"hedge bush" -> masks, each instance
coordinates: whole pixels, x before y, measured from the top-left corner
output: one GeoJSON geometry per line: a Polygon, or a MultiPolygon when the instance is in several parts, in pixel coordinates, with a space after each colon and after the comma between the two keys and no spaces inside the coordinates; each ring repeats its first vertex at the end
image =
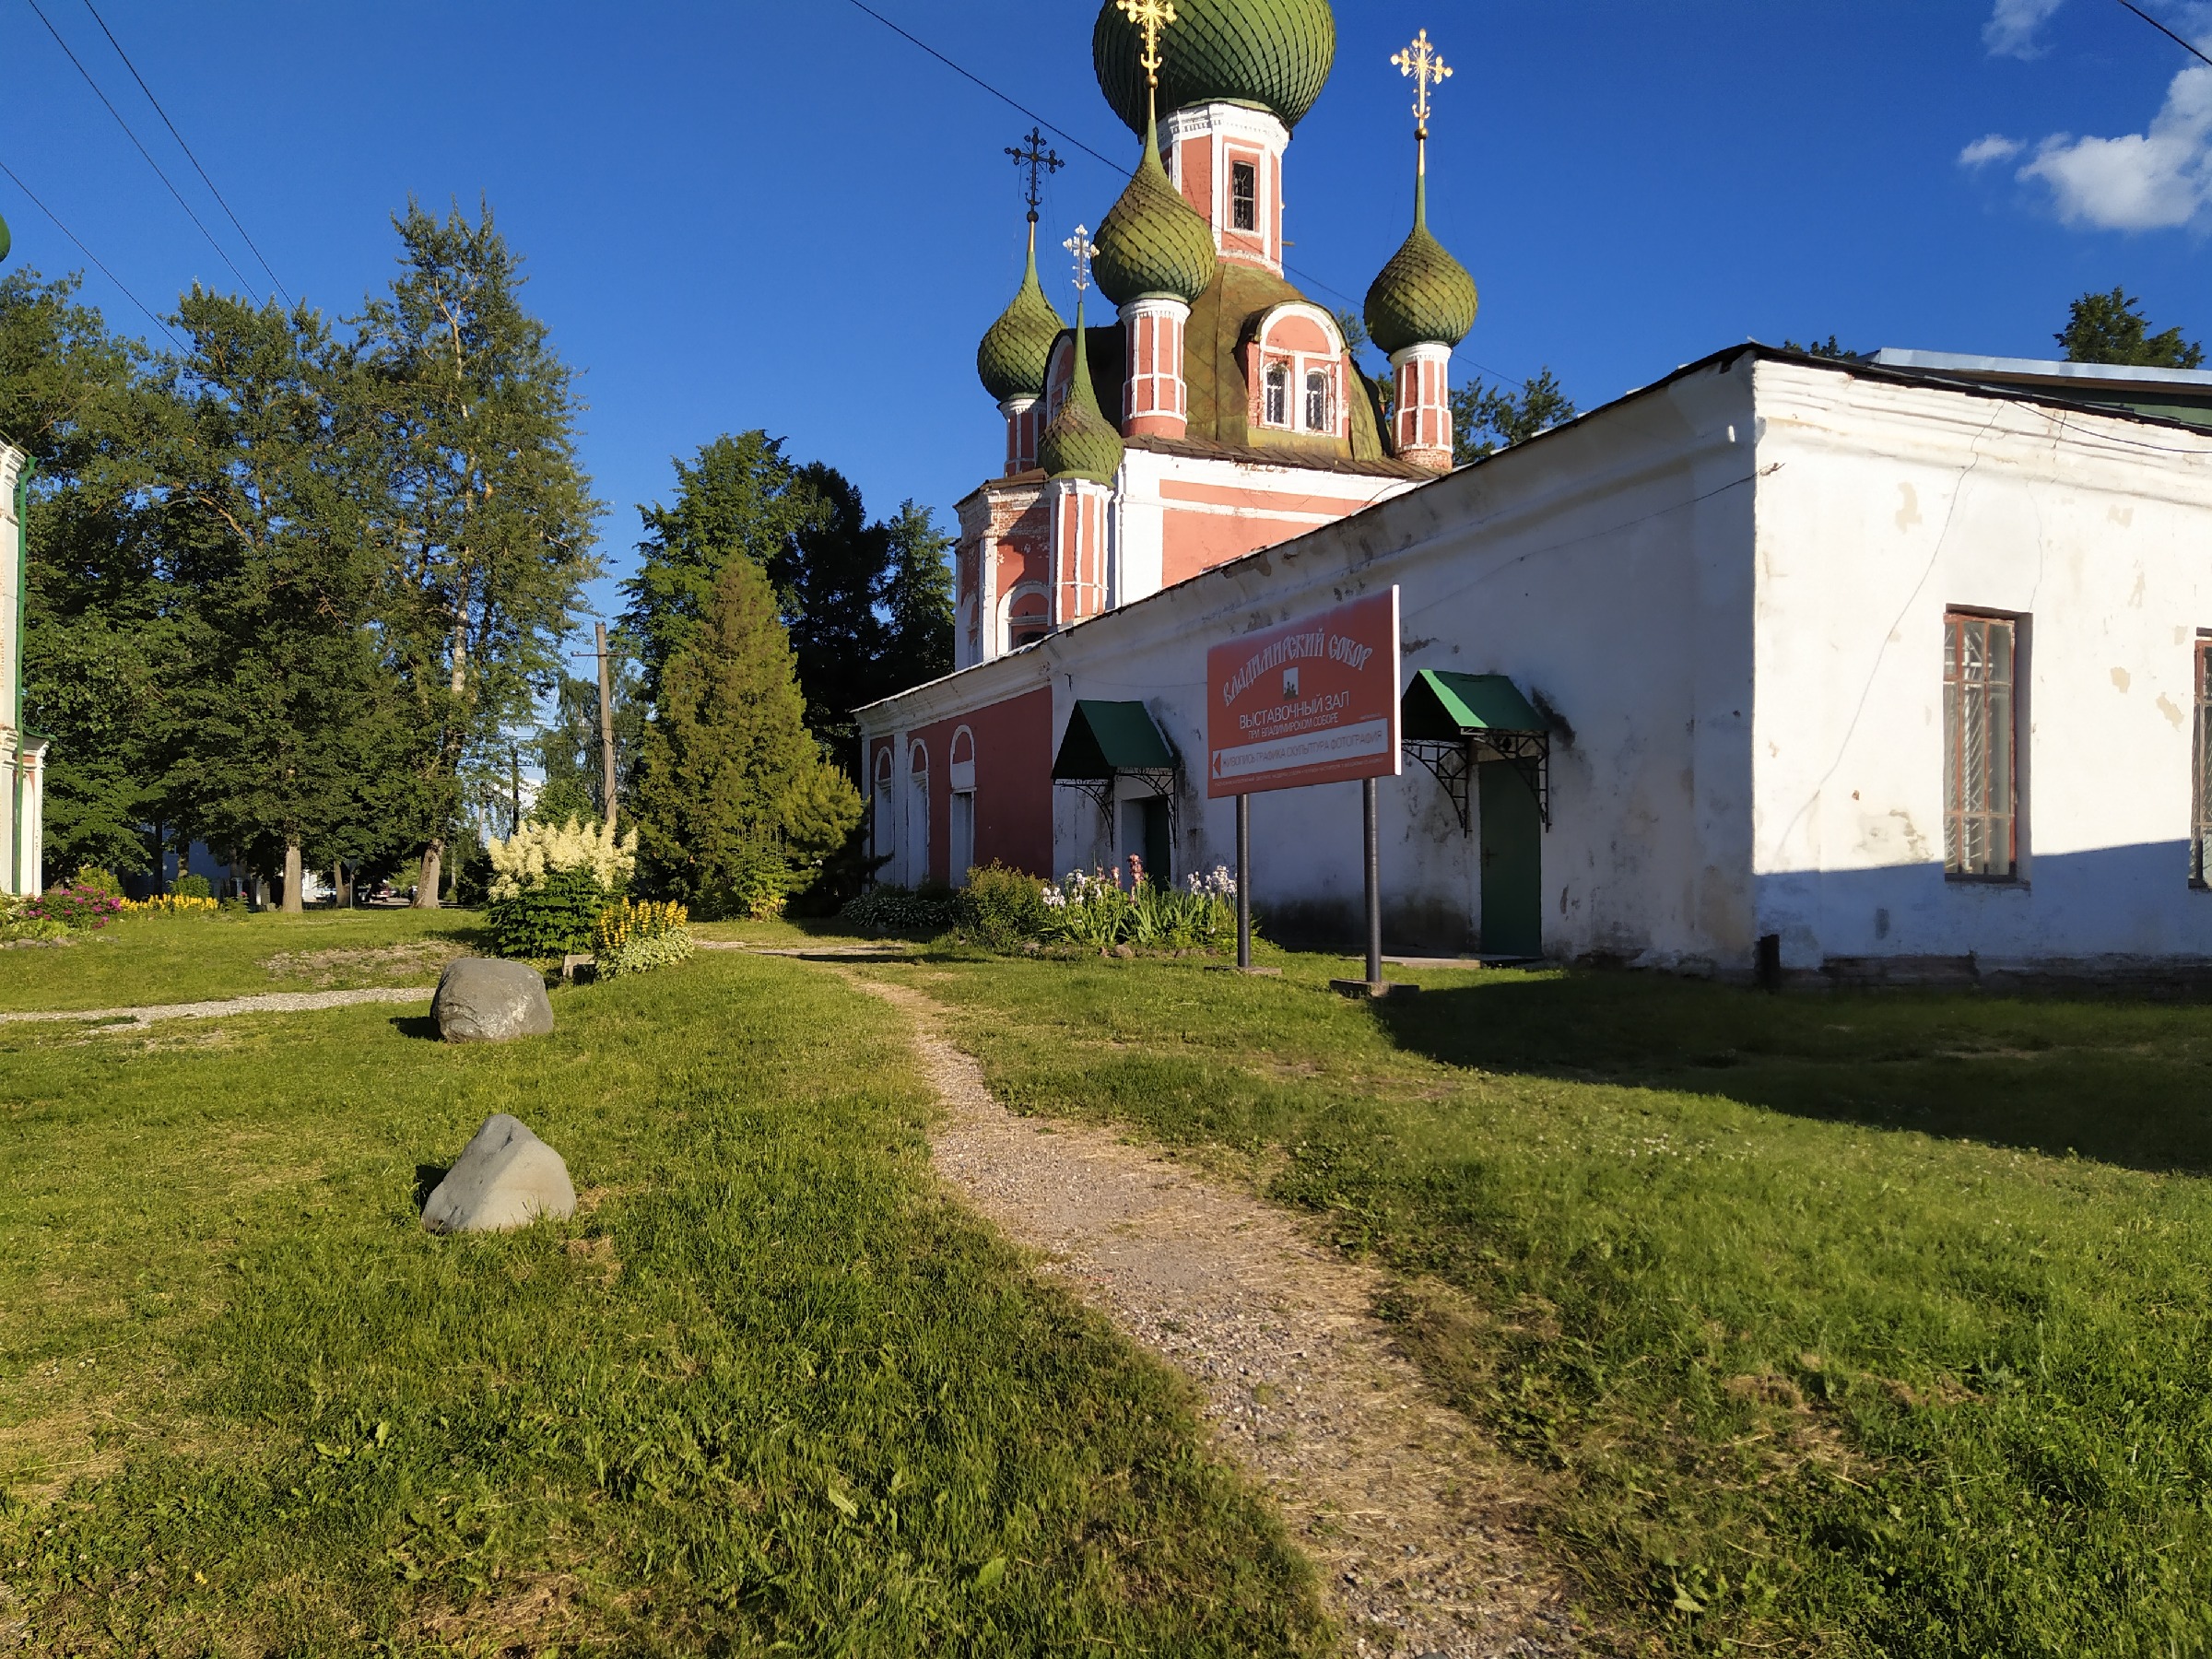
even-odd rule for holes
{"type": "Polygon", "coordinates": [[[527,959],[588,953],[594,949],[598,920],[612,895],[591,867],[551,870],[537,886],[513,891],[493,901],[488,913],[498,950],[502,957],[527,959]]]}

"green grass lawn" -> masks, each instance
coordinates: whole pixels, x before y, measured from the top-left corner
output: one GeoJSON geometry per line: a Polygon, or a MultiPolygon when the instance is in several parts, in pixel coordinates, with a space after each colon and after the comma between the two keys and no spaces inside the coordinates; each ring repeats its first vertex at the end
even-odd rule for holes
{"type": "Polygon", "coordinates": [[[948,952],[900,974],[961,1010],[959,1034],[1017,1109],[1125,1124],[1314,1215],[1345,1248],[1396,1268],[1402,1288],[1388,1312],[1431,1377],[1541,1476],[1550,1535],[1597,1616],[1669,1651],[1911,1655],[2180,1655],[2212,1650],[2212,1008],[2129,1002],[1890,994],[1784,998],[1644,976],[1422,971],[1418,1000],[1354,1005],[1322,987],[1342,964],[1289,957],[1285,979],[1251,981],[1184,962],[990,961],[948,952]]]}
{"type": "Polygon", "coordinates": [[[482,914],[467,911],[329,910],[291,916],[269,912],[118,919],[98,932],[73,935],[66,943],[0,948],[0,1011],[98,1008],[222,998],[274,992],[434,983],[446,959],[489,946],[481,936],[482,914]]]}
{"type": "MultiPolygon", "coordinates": [[[[88,1035],[49,1028],[0,1028],[0,1639],[26,1619],[25,1652],[76,1654],[1031,1653],[1300,1654],[1331,1649],[1316,1590],[1263,1501],[1205,1456],[1182,1385],[1046,1284],[939,1193],[925,1164],[929,1103],[893,1013],[815,966],[717,952],[660,975],[556,992],[557,1034],[505,1048],[447,1049],[418,1016],[378,1006],[88,1035]],[[584,1202],[577,1219],[500,1238],[430,1239],[415,1223],[419,1197],[487,1113],[513,1110],[567,1157],[584,1202]]],[[[182,1000],[268,985],[263,959],[278,949],[368,949],[453,927],[454,918],[137,924],[99,946],[0,956],[9,1002],[182,1000]]]]}

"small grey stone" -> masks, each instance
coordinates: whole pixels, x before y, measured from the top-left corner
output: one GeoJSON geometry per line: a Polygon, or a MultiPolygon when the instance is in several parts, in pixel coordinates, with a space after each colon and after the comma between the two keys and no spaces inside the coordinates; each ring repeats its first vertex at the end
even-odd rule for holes
{"type": "Polygon", "coordinates": [[[437,1233],[504,1230],[525,1227],[541,1217],[570,1218],[576,1208],[575,1192],[563,1159],[515,1117],[502,1112],[488,1119],[425,1204],[421,1225],[437,1233]]]}
{"type": "Polygon", "coordinates": [[[450,963],[441,975],[431,1011],[444,1041],[454,1042],[495,1042],[552,1032],[555,1025],[542,976],[525,962],[464,957],[450,963]]]}

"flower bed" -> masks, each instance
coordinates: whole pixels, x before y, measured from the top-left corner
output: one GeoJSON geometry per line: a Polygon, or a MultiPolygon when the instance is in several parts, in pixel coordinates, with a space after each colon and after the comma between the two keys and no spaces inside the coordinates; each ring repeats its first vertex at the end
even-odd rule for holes
{"type": "Polygon", "coordinates": [[[678,902],[635,903],[622,898],[601,911],[595,932],[595,971],[604,980],[655,971],[685,960],[694,953],[696,944],[689,929],[688,909],[678,902]]]}
{"type": "Polygon", "coordinates": [[[221,909],[216,899],[184,893],[171,893],[154,896],[143,900],[124,900],[120,901],[120,914],[126,917],[206,915],[216,914],[221,909]]]}

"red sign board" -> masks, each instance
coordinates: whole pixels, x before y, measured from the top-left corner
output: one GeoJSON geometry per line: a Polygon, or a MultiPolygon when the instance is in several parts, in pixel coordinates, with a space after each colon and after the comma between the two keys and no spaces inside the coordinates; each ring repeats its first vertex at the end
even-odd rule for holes
{"type": "Polygon", "coordinates": [[[1215,798],[1375,776],[1401,773],[1399,590],[1394,584],[1387,592],[1210,648],[1207,656],[1208,795],[1215,798]]]}

